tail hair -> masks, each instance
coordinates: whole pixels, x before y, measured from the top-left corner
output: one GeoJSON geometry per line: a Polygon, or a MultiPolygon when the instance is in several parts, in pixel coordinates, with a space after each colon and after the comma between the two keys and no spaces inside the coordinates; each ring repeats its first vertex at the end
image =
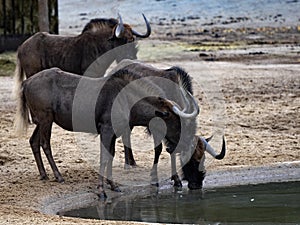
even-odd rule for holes
{"type": "Polygon", "coordinates": [[[28,127],[29,121],[29,112],[28,108],[26,104],[26,100],[23,91],[23,87],[20,86],[20,88],[18,92],[17,101],[17,107],[14,122],[14,128],[17,135],[22,135],[26,133],[28,127]]]}
{"type": "Polygon", "coordinates": [[[19,96],[19,92],[21,88],[22,81],[24,80],[25,76],[24,70],[23,69],[20,63],[20,60],[17,53],[17,61],[14,74],[14,83],[13,96],[16,100],[19,96]]]}

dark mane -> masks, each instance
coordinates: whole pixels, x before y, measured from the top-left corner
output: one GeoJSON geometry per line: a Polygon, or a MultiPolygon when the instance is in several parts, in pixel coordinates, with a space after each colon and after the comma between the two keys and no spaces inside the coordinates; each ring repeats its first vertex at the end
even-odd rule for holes
{"type": "Polygon", "coordinates": [[[138,79],[142,77],[136,73],[133,73],[133,72],[126,69],[121,69],[119,70],[118,70],[112,74],[111,73],[109,81],[110,80],[119,79],[130,82],[138,79]]]}
{"type": "Polygon", "coordinates": [[[90,22],[86,24],[83,30],[82,29],[82,33],[93,30],[95,31],[111,30],[118,24],[118,20],[112,18],[108,19],[102,18],[96,18],[91,20],[90,21],[90,22]]]}
{"type": "Polygon", "coordinates": [[[193,91],[191,78],[188,73],[183,70],[182,68],[175,66],[174,66],[170,68],[165,71],[174,71],[178,74],[179,74],[180,81],[184,89],[188,91],[193,95],[193,91]]]}
{"type": "Polygon", "coordinates": [[[116,72],[110,76],[109,80],[122,80],[126,83],[124,87],[128,84],[133,81],[136,81],[135,88],[136,86],[138,90],[138,93],[142,93],[147,94],[144,96],[156,96],[165,97],[165,94],[163,90],[157,85],[148,79],[146,79],[142,76],[137,73],[132,72],[134,71],[129,71],[126,69],[121,69],[116,72]]]}

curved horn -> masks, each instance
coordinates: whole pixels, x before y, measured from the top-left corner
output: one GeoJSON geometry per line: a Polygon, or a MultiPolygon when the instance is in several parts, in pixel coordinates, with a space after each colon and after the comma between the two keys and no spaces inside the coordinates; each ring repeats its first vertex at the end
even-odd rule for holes
{"type": "Polygon", "coordinates": [[[150,36],[151,32],[151,28],[150,24],[144,14],[142,14],[146,24],[147,30],[146,34],[141,34],[136,31],[132,29],[132,31],[133,35],[134,35],[141,38],[146,38],[150,36]]]}
{"type": "Polygon", "coordinates": [[[124,30],[124,25],[120,14],[118,12],[119,22],[115,30],[115,35],[117,38],[121,38],[123,36],[124,30]]]}
{"type": "Polygon", "coordinates": [[[215,157],[216,159],[220,160],[224,158],[226,151],[226,147],[225,138],[223,135],[223,140],[221,153],[215,157]]]}
{"type": "MultiPolygon", "coordinates": [[[[175,105],[173,105],[173,109],[172,107],[174,113],[181,117],[186,118],[192,118],[196,117],[199,113],[200,112],[199,107],[196,101],[192,95],[188,92],[187,93],[189,98],[191,99],[193,107],[193,111],[191,113],[187,113],[181,110],[175,105]]],[[[187,99],[186,99],[187,101],[189,100],[187,99]]]]}
{"type": "MultiPolygon", "coordinates": [[[[221,153],[218,155],[212,147],[207,143],[205,148],[205,152],[206,151],[216,159],[220,160],[224,158],[226,151],[225,137],[223,135],[223,140],[221,153]]],[[[204,138],[203,140],[205,140],[204,138]]]]}

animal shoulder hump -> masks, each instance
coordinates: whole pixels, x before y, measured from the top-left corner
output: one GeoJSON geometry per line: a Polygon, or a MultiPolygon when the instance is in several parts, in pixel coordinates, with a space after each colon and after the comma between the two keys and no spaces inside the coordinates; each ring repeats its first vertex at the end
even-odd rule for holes
{"type": "Polygon", "coordinates": [[[44,38],[50,35],[49,34],[48,32],[37,32],[36,35],[35,33],[33,37],[38,38],[44,38]]]}
{"type": "Polygon", "coordinates": [[[112,31],[112,30],[118,23],[118,21],[117,20],[112,18],[108,19],[102,18],[96,18],[91,20],[90,21],[90,22],[86,24],[83,30],[82,29],[82,33],[89,32],[93,32],[102,31],[100,32],[112,31]]]}

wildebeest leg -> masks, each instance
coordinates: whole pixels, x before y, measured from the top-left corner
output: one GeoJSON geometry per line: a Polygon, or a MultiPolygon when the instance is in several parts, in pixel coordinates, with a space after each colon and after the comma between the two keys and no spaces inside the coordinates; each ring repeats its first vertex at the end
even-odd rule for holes
{"type": "Polygon", "coordinates": [[[36,163],[39,171],[41,180],[45,180],[49,179],[46,173],[41,156],[40,147],[40,138],[39,129],[39,125],[37,125],[29,141],[31,146],[36,163]]]}
{"type": "Polygon", "coordinates": [[[180,179],[177,173],[176,164],[176,156],[175,152],[174,152],[170,154],[171,158],[171,171],[172,173],[171,180],[174,180],[174,182],[173,186],[176,187],[182,187],[182,184],[180,179]]]}
{"type": "Polygon", "coordinates": [[[131,147],[125,146],[124,144],[125,158],[125,163],[124,167],[125,169],[129,169],[131,165],[132,166],[135,167],[137,165],[134,159],[131,147]]]}
{"type": "Polygon", "coordinates": [[[99,183],[98,188],[99,194],[98,194],[100,199],[104,199],[108,197],[107,196],[104,190],[104,179],[105,169],[107,169],[110,177],[110,186],[112,182],[113,184],[112,177],[112,169],[111,167],[113,158],[111,152],[113,150],[115,141],[114,141],[116,137],[113,131],[110,127],[103,126],[100,132],[100,143],[101,141],[100,150],[100,164],[99,179],[99,183]],[[111,162],[108,161],[112,160],[111,161],[111,162]],[[113,144],[113,149],[112,147],[113,144]]]}
{"type": "Polygon", "coordinates": [[[136,163],[134,159],[133,154],[131,147],[131,143],[130,136],[132,128],[131,126],[130,129],[131,130],[126,131],[122,136],[122,140],[124,145],[125,159],[125,163],[124,168],[129,170],[130,166],[136,166],[136,163]]]}
{"type": "Polygon", "coordinates": [[[40,142],[46,156],[51,167],[55,177],[58,182],[60,183],[64,182],[64,180],[59,171],[56,165],[52,154],[50,142],[51,134],[52,122],[48,122],[44,124],[40,124],[40,142]]]}
{"type": "Polygon", "coordinates": [[[157,186],[157,187],[159,186],[158,177],[157,168],[160,155],[162,151],[162,143],[161,143],[157,145],[155,145],[155,153],[153,166],[151,170],[151,185],[157,186]]]}
{"type": "Polygon", "coordinates": [[[108,197],[107,196],[104,190],[104,174],[107,162],[106,162],[104,158],[106,157],[102,156],[105,154],[103,152],[106,150],[103,150],[102,145],[103,145],[101,141],[100,158],[100,164],[99,179],[99,183],[98,188],[99,194],[98,194],[100,199],[104,199],[108,197]]]}
{"type": "Polygon", "coordinates": [[[119,187],[114,183],[116,182],[113,182],[112,175],[112,167],[113,159],[115,155],[115,144],[116,136],[114,135],[111,142],[111,150],[110,148],[111,157],[109,157],[107,165],[107,176],[106,180],[107,178],[107,183],[111,186],[111,190],[118,192],[120,192],[120,191],[119,187]]]}

